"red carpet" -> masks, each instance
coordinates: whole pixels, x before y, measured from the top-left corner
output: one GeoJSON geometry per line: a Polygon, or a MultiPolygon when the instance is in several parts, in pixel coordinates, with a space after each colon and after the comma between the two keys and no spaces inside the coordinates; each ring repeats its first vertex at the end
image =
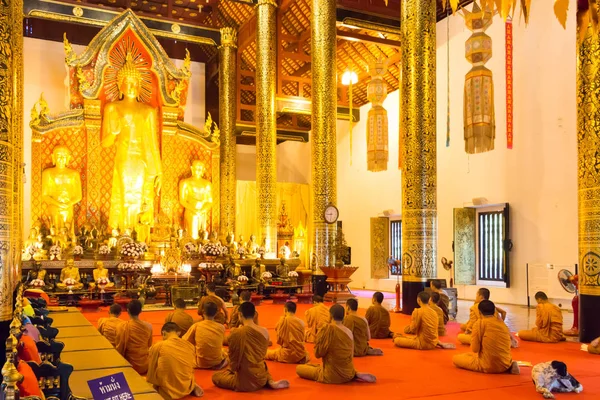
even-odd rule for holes
{"type": "MultiPolygon", "coordinates": [[[[541,395],[536,393],[531,380],[531,368],[522,368],[520,376],[479,374],[454,368],[451,360],[454,353],[468,351],[468,346],[461,346],[456,350],[415,351],[395,348],[391,340],[373,340],[370,345],[384,349],[384,356],[356,358],[355,364],[357,371],[374,373],[379,381],[375,384],[352,383],[345,385],[325,385],[299,379],[295,373],[295,366],[268,362],[269,369],[274,379],[289,379],[292,388],[281,391],[264,390],[250,394],[229,392],[214,387],[211,380],[212,371],[195,370],[196,381],[204,388],[206,399],[227,399],[236,398],[259,399],[283,396],[287,399],[308,399],[312,397],[329,399],[367,399],[372,398],[417,399],[434,398],[438,400],[458,399],[463,400],[542,399],[541,395]]],[[[556,399],[600,399],[600,357],[581,352],[579,343],[540,344],[520,342],[520,348],[513,350],[514,360],[536,363],[557,359],[566,363],[571,373],[582,383],[584,390],[581,394],[557,394],[556,399]]],[[[260,324],[270,329],[272,341],[276,342],[274,328],[282,312],[282,306],[275,306],[267,303],[258,307],[260,324]]],[[[155,341],[160,340],[160,330],[167,311],[154,311],[142,313],[142,319],[154,324],[155,341]]],[[[401,331],[409,322],[409,317],[402,314],[392,314],[392,330],[401,331]]],[[[450,322],[448,326],[448,335],[443,341],[456,343],[459,324],[450,322]]],[[[84,314],[94,325],[100,317],[106,316],[106,311],[84,314]]],[[[302,317],[309,305],[298,305],[298,315],[302,317]]],[[[307,345],[308,351],[313,354],[313,345],[307,345]]],[[[190,309],[190,315],[196,315],[190,309]]]]}

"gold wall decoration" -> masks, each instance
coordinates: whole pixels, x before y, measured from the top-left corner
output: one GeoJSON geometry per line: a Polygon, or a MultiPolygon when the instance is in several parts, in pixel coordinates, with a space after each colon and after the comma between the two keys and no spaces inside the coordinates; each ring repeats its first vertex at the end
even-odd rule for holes
{"type": "Polygon", "coordinates": [[[233,28],[221,28],[221,45],[219,49],[219,98],[220,138],[221,143],[220,152],[220,175],[221,179],[220,200],[221,207],[220,214],[220,225],[223,235],[235,231],[236,203],[236,139],[235,135],[237,108],[236,85],[237,31],[233,28]]]}
{"type": "Polygon", "coordinates": [[[334,1],[326,0],[311,0],[311,40],[312,110],[312,130],[311,134],[312,158],[311,162],[312,174],[312,191],[313,223],[311,235],[311,253],[315,255],[320,266],[333,266],[335,261],[332,247],[336,231],[336,224],[328,225],[324,219],[324,213],[327,205],[337,203],[336,172],[337,168],[336,159],[336,115],[337,111],[336,50],[336,5],[334,1]]]}
{"type": "Polygon", "coordinates": [[[259,222],[259,235],[261,242],[266,242],[271,251],[276,251],[277,218],[276,187],[277,180],[276,147],[277,142],[275,102],[277,73],[276,68],[276,38],[277,32],[276,17],[277,3],[273,0],[259,0],[256,7],[257,23],[256,43],[257,47],[256,86],[256,125],[257,139],[256,148],[257,174],[257,214],[259,222]]]}
{"type": "Polygon", "coordinates": [[[472,208],[459,208],[454,210],[454,238],[455,284],[463,284],[472,285],[476,284],[476,209],[472,208]]]}
{"type": "Polygon", "coordinates": [[[385,217],[370,218],[370,228],[371,268],[371,279],[385,279],[389,278],[388,258],[390,253],[389,246],[389,219],[385,217]]]}
{"type": "Polygon", "coordinates": [[[400,121],[402,161],[402,240],[404,281],[422,282],[436,277],[437,231],[436,152],[436,13],[435,2],[427,0],[403,1],[401,8],[402,51],[400,121]]]}
{"type": "Polygon", "coordinates": [[[472,13],[463,8],[464,16],[467,28],[473,32],[465,44],[466,59],[474,65],[465,77],[464,98],[464,128],[465,150],[469,155],[494,150],[495,130],[494,96],[492,71],[485,67],[485,63],[492,57],[492,39],[484,32],[492,23],[493,15],[489,8],[481,9],[475,1],[472,13]]]}
{"type": "Polygon", "coordinates": [[[387,70],[383,60],[378,60],[369,67],[371,79],[367,86],[367,98],[372,104],[372,108],[368,111],[367,130],[367,169],[372,172],[384,171],[387,170],[388,156],[388,124],[387,111],[382,105],[387,96],[387,85],[383,78],[387,70]]]}

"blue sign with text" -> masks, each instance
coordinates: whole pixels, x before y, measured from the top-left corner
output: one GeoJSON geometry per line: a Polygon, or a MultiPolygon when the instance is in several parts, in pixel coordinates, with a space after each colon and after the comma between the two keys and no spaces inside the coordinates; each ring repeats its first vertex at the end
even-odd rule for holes
{"type": "Polygon", "coordinates": [[[124,374],[121,372],[119,373],[96,379],[88,381],[88,385],[91,391],[94,400],[128,400],[133,399],[133,395],[125,378],[124,374]]]}

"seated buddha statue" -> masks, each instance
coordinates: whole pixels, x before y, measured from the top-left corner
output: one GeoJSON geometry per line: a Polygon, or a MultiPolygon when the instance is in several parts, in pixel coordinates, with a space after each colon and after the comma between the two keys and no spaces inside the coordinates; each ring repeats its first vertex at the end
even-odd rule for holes
{"type": "Polygon", "coordinates": [[[28,239],[24,241],[24,245],[23,248],[26,253],[30,253],[30,249],[35,252],[32,254],[28,254],[32,257],[28,257],[27,260],[32,259],[36,260],[40,260],[47,259],[47,251],[43,249],[44,245],[41,235],[37,228],[33,227],[30,232],[28,239]]]}
{"type": "Polygon", "coordinates": [[[227,278],[232,280],[236,280],[241,273],[241,269],[240,265],[235,262],[233,258],[230,254],[229,258],[229,262],[226,268],[226,276],[227,278]]]}
{"type": "Polygon", "coordinates": [[[110,250],[116,249],[119,236],[119,230],[117,229],[112,229],[111,233],[111,237],[108,239],[107,244],[110,250]]]}
{"type": "Polygon", "coordinates": [[[278,277],[282,278],[286,278],[288,277],[289,267],[284,257],[283,257],[281,258],[280,259],[280,263],[277,267],[276,272],[278,277]]]}
{"type": "Polygon", "coordinates": [[[197,242],[198,245],[202,245],[203,246],[210,242],[208,238],[209,234],[206,230],[203,230],[198,233],[199,235],[197,242]]]}
{"type": "Polygon", "coordinates": [[[43,268],[41,263],[39,262],[34,262],[32,269],[28,272],[27,277],[26,279],[28,284],[29,284],[34,280],[38,279],[44,281],[47,285],[47,271],[43,268]]]}
{"type": "Polygon", "coordinates": [[[191,169],[192,176],[181,181],[179,185],[179,200],[181,205],[185,208],[184,215],[184,227],[187,232],[192,235],[193,239],[198,239],[198,234],[199,230],[207,226],[208,220],[208,211],[211,209],[213,201],[212,196],[212,186],[210,182],[203,178],[205,167],[201,161],[196,160],[192,162],[191,169]]]}
{"type": "Polygon", "coordinates": [[[148,204],[144,203],[141,208],[141,210],[137,217],[137,226],[136,224],[137,240],[138,242],[142,242],[150,245],[151,241],[151,228],[153,224],[154,219],[153,212],[149,208],[148,204]]]}
{"type": "Polygon", "coordinates": [[[226,237],[226,242],[225,246],[228,247],[230,256],[231,255],[235,255],[237,253],[238,245],[235,240],[233,232],[230,232],[226,237]]]}
{"type": "Polygon", "coordinates": [[[254,258],[258,256],[258,251],[259,247],[260,247],[256,241],[256,236],[252,233],[249,240],[246,245],[246,251],[249,256],[254,258]]]}
{"type": "Polygon", "coordinates": [[[42,173],[42,199],[47,205],[46,211],[48,215],[51,225],[60,231],[62,228],[66,228],[68,232],[74,233],[73,214],[73,206],[81,201],[82,197],[82,191],[80,174],[76,171],[67,167],[71,159],[71,152],[66,146],[56,146],[53,150],[52,157],[53,167],[45,169],[42,173]]]}
{"type": "MultiPolygon", "coordinates": [[[[96,261],[94,265],[93,276],[93,282],[89,283],[90,288],[93,289],[96,287],[98,279],[103,278],[109,279],[109,272],[108,270],[104,268],[104,263],[101,261],[96,261]]],[[[115,286],[114,285],[114,283],[109,281],[110,282],[104,286],[108,288],[115,286]]]]}
{"type": "Polygon", "coordinates": [[[61,271],[60,278],[60,282],[56,284],[57,288],[61,290],[67,290],[68,288],[66,284],[64,283],[66,279],[70,278],[74,280],[77,284],[70,285],[73,289],[78,290],[83,288],[83,284],[81,283],[81,279],[78,267],[76,267],[73,259],[67,259],[65,262],[65,267],[61,271]]]}
{"type": "Polygon", "coordinates": [[[258,258],[255,260],[255,264],[252,267],[251,274],[251,278],[254,284],[255,283],[259,283],[261,280],[262,273],[265,272],[266,268],[265,265],[261,264],[260,260],[262,259],[258,258]]]}

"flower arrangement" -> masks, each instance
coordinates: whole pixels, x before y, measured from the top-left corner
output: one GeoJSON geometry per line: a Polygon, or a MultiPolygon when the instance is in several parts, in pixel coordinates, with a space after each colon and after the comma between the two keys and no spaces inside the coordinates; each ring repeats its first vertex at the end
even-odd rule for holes
{"type": "Polygon", "coordinates": [[[71,278],[68,278],[63,281],[66,287],[73,286],[77,285],[77,281],[75,279],[71,278]]]}
{"type": "Polygon", "coordinates": [[[200,263],[199,266],[199,268],[208,269],[219,270],[223,270],[224,268],[222,264],[220,263],[200,263]]]}
{"type": "Polygon", "coordinates": [[[110,254],[110,248],[106,245],[101,245],[98,251],[99,254],[102,255],[106,255],[110,254]]]}
{"type": "Polygon", "coordinates": [[[225,246],[221,246],[221,254],[224,255],[228,255],[229,253],[229,247],[225,246]]]}
{"type": "Polygon", "coordinates": [[[207,256],[212,257],[217,257],[221,255],[222,253],[222,249],[220,244],[212,243],[208,243],[202,247],[202,253],[207,256]]]}
{"type": "Polygon", "coordinates": [[[117,266],[119,270],[128,271],[140,271],[145,269],[143,264],[135,263],[121,263],[117,266]]]}
{"type": "Polygon", "coordinates": [[[141,245],[137,243],[132,242],[130,243],[126,243],[122,246],[121,251],[121,256],[123,257],[134,258],[134,259],[140,257],[144,252],[144,251],[141,245]]]}
{"type": "Polygon", "coordinates": [[[266,271],[262,273],[261,276],[262,279],[272,279],[272,275],[271,272],[266,271]]]}
{"type": "Polygon", "coordinates": [[[148,244],[144,242],[142,242],[138,243],[138,244],[144,254],[145,253],[149,250],[148,244]]]}
{"type": "Polygon", "coordinates": [[[240,275],[239,277],[238,275],[237,281],[241,283],[247,283],[249,279],[244,275],[240,275]]]}
{"type": "Polygon", "coordinates": [[[298,277],[298,273],[295,271],[292,271],[288,272],[288,277],[291,278],[296,278],[298,277]]]}
{"type": "Polygon", "coordinates": [[[246,253],[246,249],[245,247],[240,245],[237,250],[238,255],[241,257],[243,257],[246,253]]]}
{"type": "Polygon", "coordinates": [[[50,259],[53,260],[60,260],[61,258],[62,251],[61,247],[57,245],[53,245],[50,249],[49,251],[50,259]]]}
{"type": "Polygon", "coordinates": [[[198,250],[197,246],[192,242],[189,242],[184,245],[184,251],[189,254],[196,253],[198,250]]]}
{"type": "Polygon", "coordinates": [[[266,250],[264,246],[263,246],[259,247],[259,248],[257,252],[260,256],[262,258],[263,258],[266,252],[266,250]]]}
{"type": "Polygon", "coordinates": [[[39,279],[35,279],[31,281],[30,284],[31,287],[40,288],[45,286],[45,282],[43,280],[39,279]]]}
{"type": "Polygon", "coordinates": [[[81,246],[78,245],[73,248],[73,255],[83,255],[84,251],[82,246],[81,246]]]}
{"type": "Polygon", "coordinates": [[[101,277],[95,282],[99,285],[97,286],[104,286],[108,284],[109,282],[109,280],[105,277],[101,277]]]}

